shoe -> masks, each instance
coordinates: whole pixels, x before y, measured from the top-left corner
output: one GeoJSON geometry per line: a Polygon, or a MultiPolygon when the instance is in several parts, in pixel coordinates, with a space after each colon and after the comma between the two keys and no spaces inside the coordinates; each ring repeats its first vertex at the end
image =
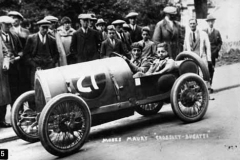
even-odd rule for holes
{"type": "Polygon", "coordinates": [[[11,127],[11,124],[10,123],[6,123],[5,121],[1,122],[0,123],[0,128],[6,128],[11,127]]]}

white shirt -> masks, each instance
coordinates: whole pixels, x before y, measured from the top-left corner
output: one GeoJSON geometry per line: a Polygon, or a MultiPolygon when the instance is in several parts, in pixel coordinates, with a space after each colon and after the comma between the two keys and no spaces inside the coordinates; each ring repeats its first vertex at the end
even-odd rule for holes
{"type": "Polygon", "coordinates": [[[130,24],[131,29],[134,30],[136,29],[136,24],[134,25],[130,24]]]}
{"type": "Polygon", "coordinates": [[[39,37],[42,43],[44,44],[46,41],[46,34],[44,37],[39,31],[38,33],[39,37]]]}
{"type": "Polygon", "coordinates": [[[3,34],[1,34],[5,36],[2,36],[4,41],[6,41],[6,37],[8,36],[8,42],[10,39],[9,34],[2,31],[3,34]]]}
{"type": "Polygon", "coordinates": [[[83,33],[87,33],[88,29],[86,29],[82,27],[83,33]]]}

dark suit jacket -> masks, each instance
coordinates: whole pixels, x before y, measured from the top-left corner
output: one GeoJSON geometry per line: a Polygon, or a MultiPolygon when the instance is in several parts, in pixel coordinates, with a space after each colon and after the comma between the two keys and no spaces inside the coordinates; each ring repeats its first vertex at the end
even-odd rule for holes
{"type": "Polygon", "coordinates": [[[142,28],[139,26],[137,24],[135,30],[130,30],[131,39],[133,43],[136,42],[137,42],[141,40],[142,40],[141,32],[142,28]]]}
{"type": "MultiPolygon", "coordinates": [[[[23,55],[25,59],[28,64],[34,67],[36,66],[36,64],[33,60],[36,54],[38,49],[38,45],[40,41],[40,39],[38,35],[38,33],[37,33],[30,35],[27,39],[27,40],[23,53],[23,55]]],[[[54,38],[53,38],[47,34],[46,35],[46,44],[48,45],[51,56],[54,64],[57,63],[58,59],[59,59],[59,55],[56,42],[54,38]]]]}
{"type": "Polygon", "coordinates": [[[210,34],[208,30],[206,31],[208,34],[211,47],[211,52],[212,58],[218,58],[220,49],[221,49],[222,43],[222,41],[221,36],[219,31],[215,29],[213,29],[213,30],[210,34]]]}
{"type": "Polygon", "coordinates": [[[112,52],[115,52],[122,55],[125,55],[122,42],[120,41],[121,40],[115,39],[115,43],[114,47],[111,43],[109,39],[106,39],[106,40],[102,42],[101,49],[101,58],[108,57],[109,57],[112,52]]]}
{"type": "Polygon", "coordinates": [[[173,24],[173,28],[171,28],[168,22],[164,19],[157,23],[157,24],[155,27],[155,28],[152,40],[156,43],[156,44],[165,42],[168,44],[168,48],[169,56],[174,59],[175,59],[178,54],[183,51],[183,45],[185,32],[184,34],[184,29],[178,22],[174,21],[173,24]]]}
{"type": "Polygon", "coordinates": [[[73,35],[70,49],[72,55],[71,56],[75,59],[75,63],[84,62],[93,60],[101,58],[100,57],[99,50],[100,39],[98,31],[93,30],[89,28],[87,32],[86,35],[80,27],[73,35]]]}

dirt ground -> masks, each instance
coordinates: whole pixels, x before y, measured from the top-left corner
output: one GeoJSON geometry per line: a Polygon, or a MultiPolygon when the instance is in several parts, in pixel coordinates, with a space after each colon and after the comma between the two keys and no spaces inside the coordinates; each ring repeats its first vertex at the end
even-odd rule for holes
{"type": "Polygon", "coordinates": [[[216,66],[217,67],[221,66],[228,65],[236,63],[239,63],[240,61],[240,50],[238,49],[231,49],[227,52],[222,54],[218,60],[216,66]]]}

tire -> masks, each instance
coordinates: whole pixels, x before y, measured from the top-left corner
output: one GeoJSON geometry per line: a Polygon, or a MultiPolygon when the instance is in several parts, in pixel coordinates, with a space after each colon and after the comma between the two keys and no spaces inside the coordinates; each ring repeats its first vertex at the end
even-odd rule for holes
{"type": "Polygon", "coordinates": [[[173,111],[183,122],[191,123],[194,122],[201,120],[205,114],[207,110],[209,101],[209,95],[207,87],[205,83],[200,76],[197,75],[193,73],[186,73],[179,77],[174,84],[172,89],[171,92],[170,99],[173,111]]]}
{"type": "Polygon", "coordinates": [[[35,105],[35,91],[32,90],[24,93],[20,96],[17,99],[14,103],[12,109],[11,121],[13,129],[18,136],[20,138],[28,142],[34,143],[35,142],[39,141],[38,130],[37,120],[38,118],[37,113],[38,112],[34,111],[35,105]]]}
{"type": "Polygon", "coordinates": [[[152,115],[157,114],[162,107],[163,106],[163,102],[161,100],[160,102],[147,104],[141,105],[136,106],[135,109],[136,112],[144,116],[148,116],[152,115]]]}
{"type": "Polygon", "coordinates": [[[50,153],[57,156],[65,156],[76,152],[82,147],[88,136],[90,131],[91,125],[91,116],[90,111],[87,105],[84,100],[77,96],[69,93],[65,93],[55,97],[49,101],[43,109],[39,119],[39,134],[40,140],[45,149],[50,153]]]}

